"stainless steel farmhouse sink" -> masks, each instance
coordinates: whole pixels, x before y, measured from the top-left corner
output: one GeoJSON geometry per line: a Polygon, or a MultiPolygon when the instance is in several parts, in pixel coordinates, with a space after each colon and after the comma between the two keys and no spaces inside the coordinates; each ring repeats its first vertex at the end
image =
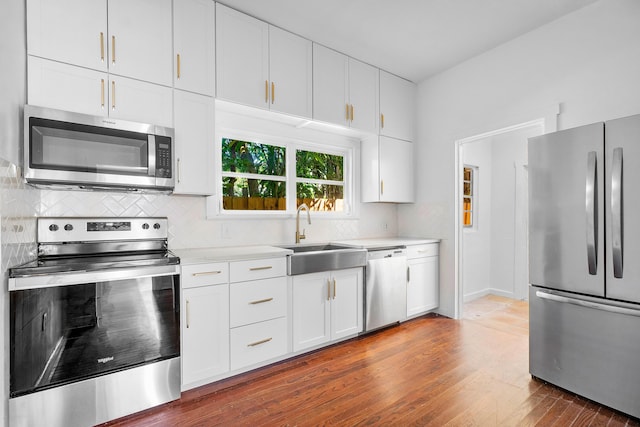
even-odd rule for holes
{"type": "Polygon", "coordinates": [[[287,275],[295,275],[356,267],[365,267],[367,251],[363,249],[331,244],[314,244],[304,245],[296,244],[298,245],[279,246],[291,250],[295,253],[287,255],[287,275]]]}

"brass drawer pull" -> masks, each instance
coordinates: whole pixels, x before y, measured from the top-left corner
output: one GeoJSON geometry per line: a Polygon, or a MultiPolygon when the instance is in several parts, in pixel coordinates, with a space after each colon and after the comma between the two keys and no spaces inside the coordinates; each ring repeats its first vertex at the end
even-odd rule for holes
{"type": "Polygon", "coordinates": [[[266,343],[272,340],[272,338],[271,337],[252,343],[251,343],[246,346],[251,347],[258,346],[258,345],[266,343]]]}
{"type": "Polygon", "coordinates": [[[256,271],[272,269],[274,267],[272,266],[264,266],[260,267],[253,267],[248,270],[252,271],[256,271]]]}
{"type": "Polygon", "coordinates": [[[210,271],[206,272],[202,272],[192,273],[192,276],[195,277],[209,275],[213,275],[220,274],[223,272],[221,271],[210,271]]]}
{"type": "Polygon", "coordinates": [[[254,305],[268,302],[273,301],[274,298],[270,297],[272,298],[268,298],[254,301],[249,302],[249,304],[254,305]]]}

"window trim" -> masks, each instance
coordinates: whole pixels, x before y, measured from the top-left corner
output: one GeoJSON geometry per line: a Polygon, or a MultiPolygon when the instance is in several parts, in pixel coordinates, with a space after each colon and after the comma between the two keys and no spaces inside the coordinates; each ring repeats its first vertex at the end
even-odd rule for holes
{"type": "MultiPolygon", "coordinates": [[[[240,131],[236,129],[220,127],[215,131],[215,166],[214,177],[216,185],[214,194],[207,197],[207,218],[250,219],[285,218],[295,218],[297,209],[296,204],[296,183],[308,178],[297,178],[295,168],[296,150],[315,151],[344,157],[344,201],[345,211],[341,212],[314,211],[310,214],[317,219],[348,219],[358,218],[359,211],[357,202],[359,185],[355,181],[356,171],[359,166],[359,144],[346,138],[343,143],[328,142],[317,142],[317,136],[288,137],[274,136],[260,132],[240,131]],[[275,145],[286,148],[286,174],[282,181],[286,182],[287,199],[286,210],[224,210],[222,206],[223,193],[222,188],[222,138],[228,138],[263,144],[275,145]]],[[[277,177],[256,174],[256,178],[261,179],[267,178],[272,179],[277,177]]],[[[334,181],[317,180],[322,184],[331,185],[334,181]]],[[[224,176],[229,176],[230,172],[226,172],[224,176]]],[[[339,181],[335,181],[339,185],[343,184],[339,181]]],[[[247,177],[248,173],[242,176],[247,177]]]]}

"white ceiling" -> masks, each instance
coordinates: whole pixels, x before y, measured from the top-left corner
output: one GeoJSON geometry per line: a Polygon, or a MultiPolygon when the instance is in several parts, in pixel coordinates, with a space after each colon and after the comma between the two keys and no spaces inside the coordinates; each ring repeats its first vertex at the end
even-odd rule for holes
{"type": "Polygon", "coordinates": [[[287,30],[413,81],[418,82],[545,24],[598,0],[314,0],[218,0],[228,6],[287,30]]]}

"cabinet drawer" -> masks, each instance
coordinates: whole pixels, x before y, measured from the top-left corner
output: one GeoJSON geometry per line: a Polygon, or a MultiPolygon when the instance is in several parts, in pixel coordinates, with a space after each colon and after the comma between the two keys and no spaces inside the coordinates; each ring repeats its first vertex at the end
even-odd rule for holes
{"type": "Polygon", "coordinates": [[[286,275],[286,257],[281,257],[279,258],[271,258],[254,260],[231,262],[230,265],[230,282],[238,282],[284,276],[286,275]]]}
{"type": "Polygon", "coordinates": [[[433,244],[428,244],[407,246],[407,256],[409,259],[414,258],[434,256],[438,256],[439,252],[439,244],[435,243],[431,243],[433,244]]]}
{"type": "Polygon", "coordinates": [[[187,265],[181,266],[181,272],[182,288],[186,288],[217,284],[228,283],[229,272],[228,263],[210,263],[208,264],[187,265]]]}
{"type": "Polygon", "coordinates": [[[232,284],[230,294],[230,321],[231,327],[235,327],[263,321],[280,317],[286,316],[287,302],[287,281],[286,277],[266,279],[232,284]]]}
{"type": "Polygon", "coordinates": [[[231,369],[233,370],[258,363],[283,355],[287,352],[287,326],[286,317],[266,321],[232,329],[230,338],[231,348],[231,369]]]}

